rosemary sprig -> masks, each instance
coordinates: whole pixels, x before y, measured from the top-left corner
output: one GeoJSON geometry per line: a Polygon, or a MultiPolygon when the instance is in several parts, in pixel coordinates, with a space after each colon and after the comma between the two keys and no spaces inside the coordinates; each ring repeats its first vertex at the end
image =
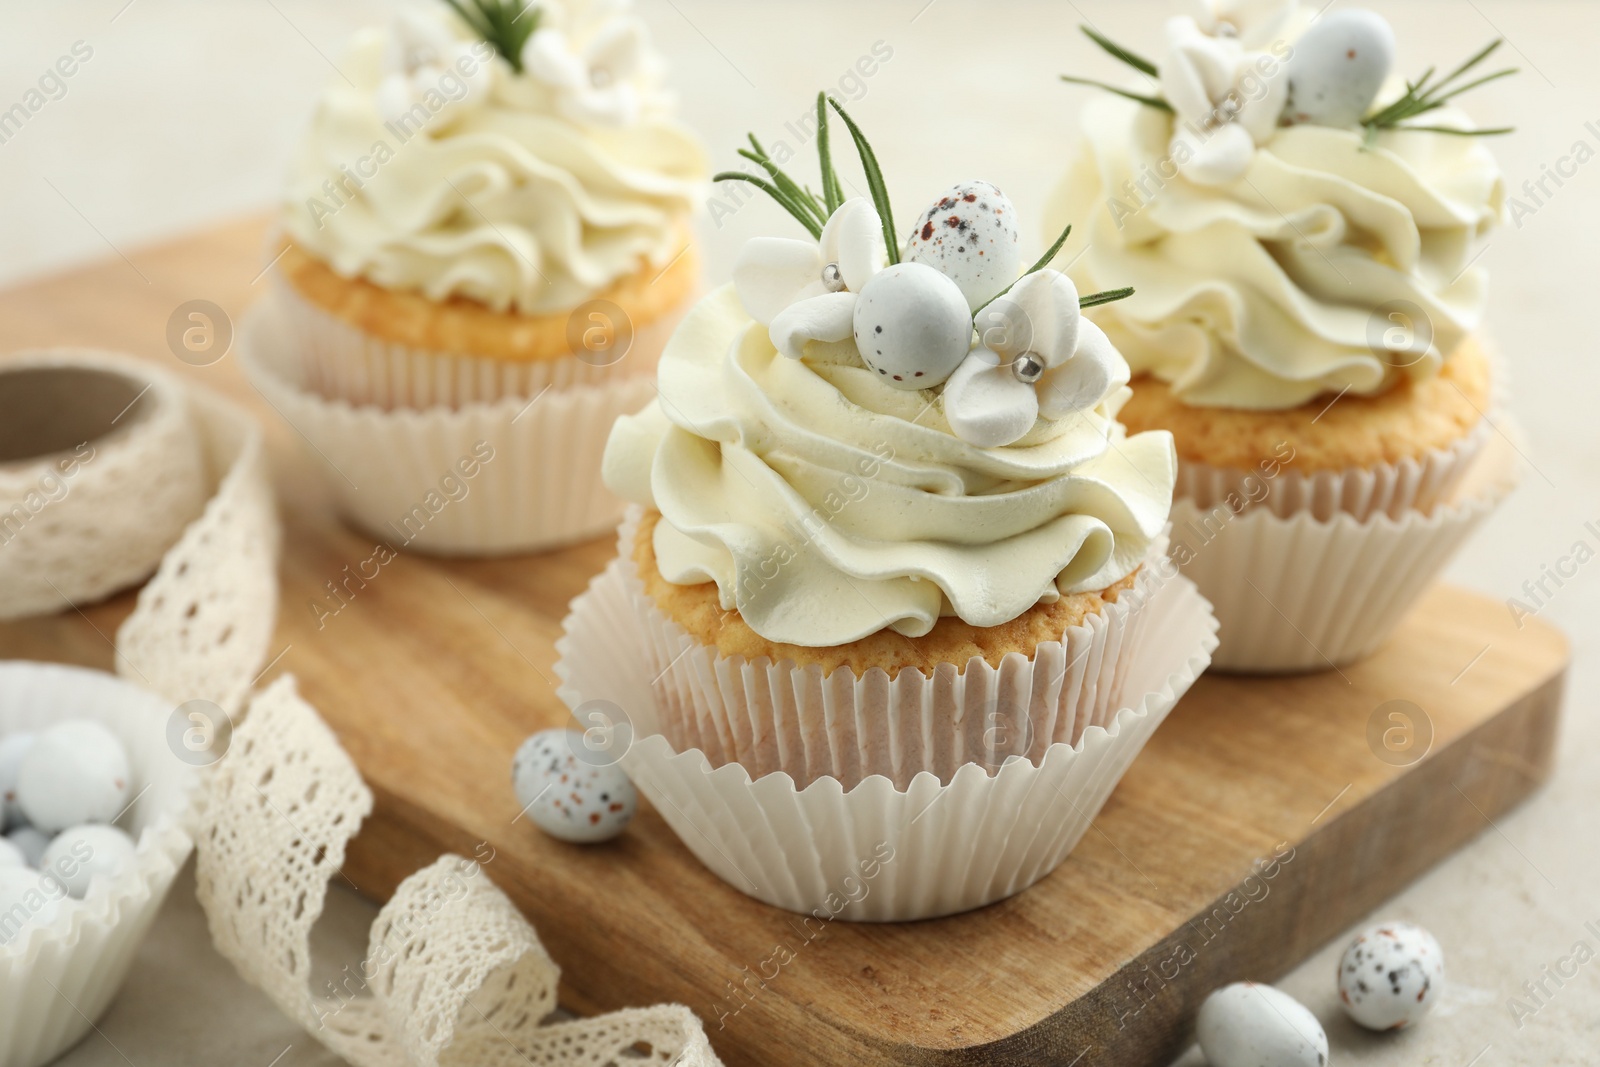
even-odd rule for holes
{"type": "Polygon", "coordinates": [[[1080,24],[1081,31],[1110,55],[1142,73],[1154,77],[1158,77],[1158,69],[1154,63],[1113,42],[1088,25],[1080,24]]]}
{"type": "Polygon", "coordinates": [[[856,123],[844,110],[837,100],[830,97],[828,102],[846,125],[856,146],[872,199],[880,219],[885,239],[889,263],[896,264],[900,263],[899,244],[892,216],[892,209],[886,186],[875,154],[856,123]]]}
{"type": "Polygon", "coordinates": [[[844,201],[842,185],[833,165],[827,111],[830,105],[845,123],[855,142],[870,191],[882,225],[890,263],[899,263],[900,259],[888,194],[876,156],[857,125],[836,101],[819,91],[816,102],[818,123],[817,146],[823,189],[821,196],[796,182],[773,161],[753,134],[748,135],[751,148],[738,150],[740,155],[762,167],[770,180],[743,171],[724,171],[713,176],[713,181],[743,181],[761,189],[805,227],[818,240],[828,220],[844,201]]]}
{"type": "Polygon", "coordinates": [[[1080,309],[1093,307],[1124,299],[1133,295],[1135,291],[1131,286],[1122,288],[1103,291],[1080,298],[1079,303],[1080,309]]]}
{"type": "Polygon", "coordinates": [[[1397,100],[1364,119],[1361,123],[1365,130],[1364,146],[1371,147],[1381,130],[1409,130],[1442,133],[1459,136],[1491,136],[1512,132],[1512,127],[1490,128],[1469,130],[1427,125],[1405,125],[1406,121],[1443,107],[1453,97],[1498,79],[1517,73],[1519,68],[1505,68],[1450,88],[1452,84],[1483,61],[1503,43],[1503,39],[1496,38],[1441,79],[1430,84],[1435,68],[1430,67],[1416,82],[1407,81],[1405,93],[1397,100]]]}
{"type": "Polygon", "coordinates": [[[529,0],[525,3],[514,0],[444,0],[472,30],[493,46],[518,75],[523,73],[522,52],[524,46],[536,29],[542,12],[537,7],[538,0],[529,0]]]}
{"type": "Polygon", "coordinates": [[[1090,86],[1102,89],[1152,108],[1169,112],[1173,111],[1172,106],[1161,97],[1153,95],[1144,95],[1122,89],[1101,81],[1061,74],[1060,79],[1065,82],[1090,86]]]}
{"type": "Polygon", "coordinates": [[[829,216],[823,206],[809,190],[801,187],[772,161],[754,134],[750,133],[748,137],[754,151],[739,148],[739,155],[760,165],[770,176],[774,185],[798,206],[812,214],[820,225],[825,225],[829,216]]]}
{"type": "Polygon", "coordinates": [[[713,181],[741,181],[751,184],[764,191],[806,228],[813,238],[820,239],[823,227],[816,220],[815,213],[801,202],[796,201],[776,185],[762,178],[740,171],[724,171],[713,175],[713,181]]]}
{"type": "MultiPolygon", "coordinates": [[[[986,307],[1008,294],[1022,279],[1047,267],[1064,245],[1073,227],[1069,223],[1048,250],[1031,266],[1014,281],[974,310],[972,319],[976,325],[978,315],[986,307]]],[[[1079,298],[1079,309],[1092,307],[1122,299],[1132,295],[1134,290],[1131,286],[1119,289],[1104,291],[1079,298]]]]}
{"type": "MultiPolygon", "coordinates": [[[[1154,63],[1116,43],[1086,24],[1080,24],[1080,30],[1092,41],[1107,53],[1143,75],[1150,77],[1159,77],[1159,70],[1154,63]]],[[[1156,94],[1142,94],[1123,89],[1098,80],[1069,75],[1060,75],[1063,81],[1102,89],[1152,108],[1172,112],[1173,108],[1164,98],[1156,94]]]]}
{"type": "Polygon", "coordinates": [[[825,92],[819,91],[816,100],[817,126],[817,144],[823,191],[823,200],[825,209],[830,217],[845,201],[839,179],[833,167],[832,161],[825,92]]]}

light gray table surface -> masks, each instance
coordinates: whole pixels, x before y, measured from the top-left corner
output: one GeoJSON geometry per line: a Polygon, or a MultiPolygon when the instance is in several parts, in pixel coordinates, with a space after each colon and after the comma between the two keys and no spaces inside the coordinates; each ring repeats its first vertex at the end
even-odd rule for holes
{"type": "MultiPolygon", "coordinates": [[[[10,1],[0,7],[0,110],[79,40],[94,54],[0,153],[0,283],[119,253],[273,203],[293,145],[350,32],[393,9],[380,0],[190,0],[93,0],[47,5],[10,1]]],[[[1060,86],[1054,75],[1070,69],[1110,76],[1115,69],[1075,32],[1083,20],[1150,52],[1168,5],[1097,0],[822,0],[804,5],[713,0],[642,0],[642,10],[672,62],[685,118],[703,132],[716,164],[729,164],[746,129],[775,141],[821,87],[856,95],[841,79],[878,41],[892,49],[853,107],[886,164],[897,203],[920,204],[957,179],[988,177],[1010,193],[1024,218],[1035,220],[1075,146],[1077,112],[1088,91],[1060,86]]],[[[1488,324],[1504,356],[1527,445],[1522,485],[1451,566],[1449,579],[1506,599],[1581,540],[1596,541],[1583,524],[1600,518],[1599,375],[1588,337],[1600,206],[1600,166],[1585,164],[1536,205],[1521,188],[1583,143],[1600,151],[1600,6],[1569,0],[1421,0],[1375,3],[1396,25],[1407,70],[1452,63],[1499,33],[1522,75],[1474,95],[1468,105],[1480,122],[1519,128],[1494,143],[1512,192],[1535,209],[1496,235],[1483,258],[1493,275],[1488,324]]],[[[1437,934],[1449,957],[1449,996],[1424,1026],[1398,1037],[1365,1035],[1341,1017],[1332,980],[1340,944],[1329,945],[1281,982],[1328,1026],[1335,1063],[1486,1066],[1600,1063],[1600,961],[1585,966],[1519,1027],[1507,1002],[1585,938],[1584,923],[1600,919],[1595,818],[1600,809],[1600,730],[1591,711],[1600,685],[1593,654],[1600,639],[1600,568],[1586,567],[1563,586],[1542,613],[1572,636],[1574,658],[1559,768],[1552,784],[1373,915],[1418,920],[1437,934]]],[[[119,1000],[90,1036],[60,1062],[77,1067],[213,1064],[294,1067],[336,1062],[236,976],[211,948],[188,874],[176,886],[119,1000]]],[[[786,226],[776,208],[759,203],[701,228],[709,278],[724,279],[744,237],[786,226]]],[[[336,888],[318,934],[330,959],[359,959],[373,906],[336,888]]]]}

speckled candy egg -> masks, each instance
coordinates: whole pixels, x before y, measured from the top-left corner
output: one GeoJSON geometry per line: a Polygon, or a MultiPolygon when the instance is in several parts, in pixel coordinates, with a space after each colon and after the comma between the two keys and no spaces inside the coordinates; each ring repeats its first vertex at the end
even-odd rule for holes
{"type": "Polygon", "coordinates": [[[21,849],[7,838],[0,837],[0,866],[8,866],[25,867],[29,865],[26,858],[21,849]]]}
{"type": "Polygon", "coordinates": [[[1018,230],[1013,205],[997,187],[985,181],[975,180],[956,184],[920,216],[906,246],[906,260],[932,267],[956,282],[971,312],[1016,280],[1022,265],[1018,230]]]}
{"type": "Polygon", "coordinates": [[[1293,53],[1288,62],[1289,98],[1284,115],[1290,123],[1342,128],[1355,127],[1369,110],[1392,67],[1396,49],[1394,32],[1385,19],[1369,10],[1343,9],[1326,13],[1316,20],[1293,46],[1293,53]]]}
{"type": "Polygon", "coordinates": [[[33,745],[35,735],[31,732],[13,732],[0,738],[0,830],[21,822],[21,813],[16,803],[16,783],[22,760],[33,745]]]}
{"type": "Polygon", "coordinates": [[[42,831],[55,832],[87,822],[111,822],[131,799],[129,762],[121,741],[105,726],[89,720],[68,720],[40,731],[20,766],[17,787],[17,801],[28,822],[42,831]]]}
{"type": "Polygon", "coordinates": [[[636,788],[619,766],[603,753],[589,753],[580,730],[552,729],[533,734],[519,748],[513,760],[512,779],[519,805],[539,828],[562,841],[594,844],[620,835],[637,810],[636,788]]]}
{"type": "Polygon", "coordinates": [[[908,390],[929,388],[944,382],[968,354],[973,330],[970,311],[961,292],[952,280],[931,267],[905,262],[888,267],[869,278],[857,295],[853,312],[853,337],[864,363],[891,387],[908,390]]]}
{"type": "Polygon", "coordinates": [[[20,826],[9,831],[6,836],[6,841],[22,855],[25,864],[30,867],[37,867],[51,839],[50,836],[30,826],[20,826]]]}
{"type": "Polygon", "coordinates": [[[1441,995],[1444,979],[1443,953],[1436,939],[1424,929],[1411,923],[1397,922],[1374,926],[1361,933],[1346,949],[1339,964],[1338,983],[1341,1001],[1350,1017],[1363,1027],[1374,1030],[1402,1029],[1418,1021],[1441,995]]]}
{"type": "Polygon", "coordinates": [[[1295,999],[1271,986],[1252,982],[1230,984],[1210,994],[1200,1008],[1197,1021],[1197,1039],[1210,1067],[1325,1067],[1329,1049],[1325,1032],[1315,1016],[1295,999]]]}
{"type": "Polygon", "coordinates": [[[60,879],[70,896],[80,900],[87,895],[92,881],[96,878],[113,878],[132,867],[135,861],[136,845],[128,834],[114,826],[88,824],[68,829],[56,836],[44,851],[39,866],[60,879]]]}

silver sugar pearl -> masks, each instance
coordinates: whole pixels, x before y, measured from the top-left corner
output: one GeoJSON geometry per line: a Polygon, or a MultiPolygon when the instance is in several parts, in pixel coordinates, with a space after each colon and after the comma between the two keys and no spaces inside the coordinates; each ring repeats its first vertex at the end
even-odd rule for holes
{"type": "Polygon", "coordinates": [[[1012,364],[1013,372],[1017,379],[1026,384],[1036,383],[1043,375],[1045,367],[1042,361],[1035,355],[1029,353],[1017,357],[1012,364]]]}
{"type": "Polygon", "coordinates": [[[839,292],[845,290],[846,284],[838,264],[830,262],[823,267],[821,274],[822,282],[829,292],[839,292]]]}

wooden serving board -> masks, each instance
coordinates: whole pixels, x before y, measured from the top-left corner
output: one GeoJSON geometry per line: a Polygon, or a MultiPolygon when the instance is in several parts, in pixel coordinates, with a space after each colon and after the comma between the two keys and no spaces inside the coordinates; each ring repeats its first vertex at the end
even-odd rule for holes
{"type": "MultiPolygon", "coordinates": [[[[261,222],[247,221],[0,295],[0,350],[75,343],[131,350],[247,402],[267,424],[286,534],[276,660],[262,680],[289,671],[344,741],[378,798],[342,873],[375,900],[440,852],[494,850],[486,872],[522,906],[564,971],[562,1005],[581,1014],[671,999],[700,1012],[716,1049],[728,1064],[1151,1064],[1175,1054],[1189,1039],[1192,1016],[1205,992],[1233,978],[1273,980],[1528,795],[1549,772],[1568,653],[1563,637],[1535,618],[1518,630],[1502,606],[1456,588],[1435,588],[1377,656],[1342,672],[1276,679],[1204,676],[1151,741],[1078,848],[1055,874],[1013,899],[960,917],[902,925],[811,924],[745,897],[704,870],[647,806],[621,840],[599,847],[566,846],[541,835],[518,815],[509,782],[510,754],[529,732],[568,720],[553,687],[554,646],[567,605],[613,553],[608,539],[542,557],[466,563],[400,557],[318,629],[325,584],[372,553],[373,542],[339,524],[313,462],[244,381],[232,357],[204,369],[184,366],[166,349],[166,319],[179,304],[202,297],[237,315],[261,293],[261,222]],[[1402,766],[1378,757],[1389,711],[1404,711],[1433,736],[1426,758],[1402,766]]],[[[0,627],[0,655],[111,666],[109,636],[133,605],[129,594],[94,608],[0,627]]]]}

